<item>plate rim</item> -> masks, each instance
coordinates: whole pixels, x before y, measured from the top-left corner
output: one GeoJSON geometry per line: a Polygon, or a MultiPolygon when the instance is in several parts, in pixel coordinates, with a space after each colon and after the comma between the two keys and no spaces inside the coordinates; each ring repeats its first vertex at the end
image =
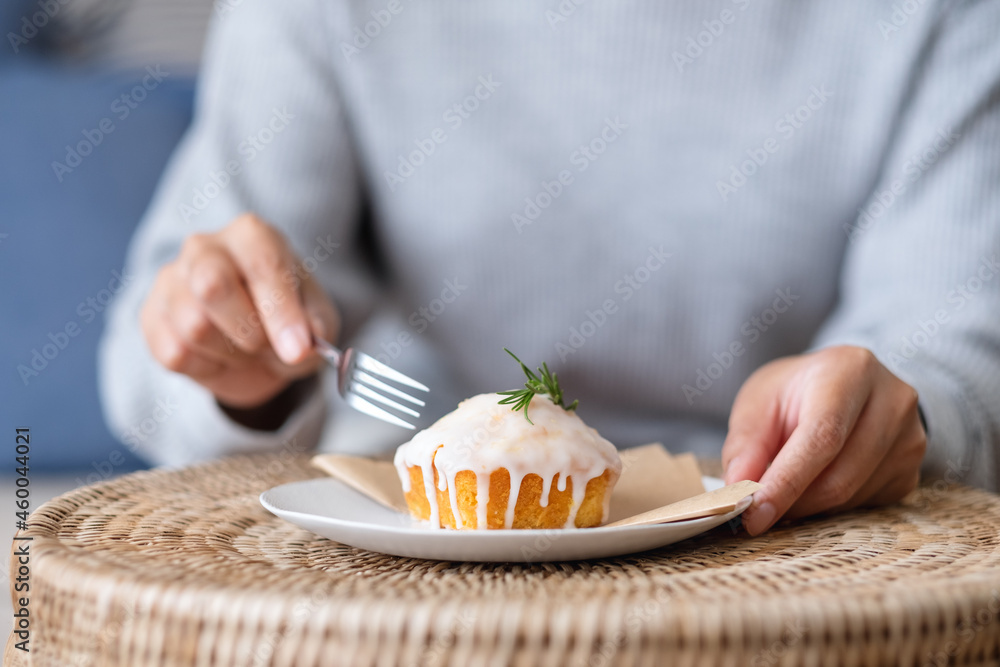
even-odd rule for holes
{"type": "MultiPolygon", "coordinates": [[[[333,477],[318,477],[305,480],[299,480],[272,487],[260,493],[258,500],[264,508],[279,518],[283,518],[275,510],[309,520],[321,519],[348,528],[374,529],[400,536],[425,536],[432,535],[441,540],[465,540],[471,537],[486,540],[509,540],[511,535],[541,535],[556,532],[574,535],[578,530],[582,534],[627,534],[680,526],[697,526],[699,522],[708,523],[721,517],[728,517],[722,523],[731,520],[745,511],[752,501],[752,493],[740,500],[734,509],[729,512],[679,521],[626,526],[601,526],[577,529],[553,528],[547,529],[462,530],[425,528],[417,526],[391,526],[383,524],[341,518],[289,509],[267,501],[265,495],[282,488],[318,482],[333,482],[369,500],[385,510],[407,516],[397,510],[384,506],[333,477]]],[[[701,479],[722,482],[719,478],[703,475],[701,479]]]]}

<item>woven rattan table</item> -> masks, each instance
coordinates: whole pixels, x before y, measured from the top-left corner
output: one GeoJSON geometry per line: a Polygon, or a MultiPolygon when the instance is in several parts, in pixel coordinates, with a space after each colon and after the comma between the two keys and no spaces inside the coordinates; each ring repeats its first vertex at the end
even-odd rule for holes
{"type": "Polygon", "coordinates": [[[74,491],[43,505],[31,518],[31,654],[8,648],[6,664],[36,667],[183,665],[708,665],[880,665],[997,664],[1000,659],[1000,496],[962,487],[925,486],[900,506],[781,526],[756,540],[725,526],[693,540],[656,551],[608,560],[547,564],[476,564],[435,562],[384,556],[333,543],[276,518],[259,506],[258,493],[276,484],[318,476],[305,458],[238,457],[178,471],[142,472],[74,491]]]}

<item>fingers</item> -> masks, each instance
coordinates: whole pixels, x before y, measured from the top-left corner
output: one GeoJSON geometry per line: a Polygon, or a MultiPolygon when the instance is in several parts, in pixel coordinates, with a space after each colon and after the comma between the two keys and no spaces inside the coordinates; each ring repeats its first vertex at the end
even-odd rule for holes
{"type": "Polygon", "coordinates": [[[223,371],[224,365],[217,360],[199,352],[185,342],[183,338],[175,329],[167,314],[165,290],[163,284],[164,280],[161,276],[158,280],[159,290],[155,287],[141,314],[141,325],[150,350],[154,358],[163,366],[169,370],[187,375],[199,381],[208,380],[223,371]]]}
{"type": "Polygon", "coordinates": [[[871,488],[886,481],[878,472],[899,432],[896,422],[886,419],[887,412],[891,405],[891,397],[886,391],[877,391],[871,395],[851,433],[831,464],[819,474],[810,486],[792,506],[786,515],[790,518],[806,516],[823,511],[846,509],[863,500],[861,490],[866,487],[871,488]]]}
{"type": "Polygon", "coordinates": [[[754,504],[743,516],[744,527],[753,535],[759,534],[768,528],[791,507],[822,472],[839,454],[852,431],[871,392],[873,374],[878,362],[871,354],[858,348],[859,353],[850,359],[840,359],[839,363],[812,367],[803,381],[801,403],[795,428],[760,480],[764,488],[755,494],[754,504]]]}
{"type": "Polygon", "coordinates": [[[252,215],[246,215],[215,234],[195,235],[186,240],[176,261],[162,268],[141,312],[143,330],[154,357],[167,369],[192,377],[228,405],[250,408],[261,405],[278,394],[293,380],[314,374],[323,361],[312,349],[312,333],[333,341],[339,332],[340,322],[336,309],[310,275],[300,278],[296,259],[282,235],[252,215]]]}
{"type": "Polygon", "coordinates": [[[177,263],[177,282],[182,283],[185,291],[197,300],[200,309],[217,329],[230,339],[236,347],[250,354],[257,352],[268,342],[259,324],[257,313],[234,261],[227,250],[214,237],[196,235],[189,238],[183,245],[177,263]]]}
{"type": "Polygon", "coordinates": [[[760,375],[749,379],[737,395],[730,416],[728,433],[722,450],[722,458],[725,482],[729,484],[748,479],[758,482],[777,452],[782,442],[781,401],[781,385],[772,379],[781,375],[764,368],[760,375]]]}
{"type": "Polygon", "coordinates": [[[309,320],[311,332],[317,336],[329,342],[335,343],[339,334],[341,325],[340,315],[320,285],[308,274],[301,287],[304,306],[309,320]]]}
{"type": "Polygon", "coordinates": [[[770,363],[749,378],[735,399],[723,453],[727,484],[744,479],[759,479],[763,486],[754,496],[754,503],[743,515],[744,526],[752,536],[765,531],[781,516],[798,517],[820,512],[895,501],[915,489],[926,446],[926,435],[919,419],[916,391],[887,370],[867,349],[844,346],[770,363]]]}
{"type": "Polygon", "coordinates": [[[919,479],[919,470],[926,445],[926,436],[919,418],[917,392],[880,366],[876,370],[871,394],[854,428],[836,459],[818,477],[786,515],[790,517],[805,516],[823,511],[848,509],[867,504],[895,501],[913,489],[919,479]]]}
{"type": "Polygon", "coordinates": [[[202,301],[192,294],[185,282],[176,282],[166,300],[166,316],[173,330],[183,343],[194,351],[227,367],[239,368],[249,363],[252,357],[238,348],[235,341],[224,334],[216,325],[202,301]]]}
{"type": "Polygon", "coordinates": [[[244,280],[269,342],[282,361],[290,365],[303,361],[312,351],[310,323],[298,291],[294,272],[295,261],[282,236],[272,228],[253,216],[247,215],[236,221],[222,232],[221,236],[228,251],[244,280]]]}
{"type": "Polygon", "coordinates": [[[912,414],[906,414],[903,428],[884,459],[892,464],[880,467],[845,507],[870,506],[882,505],[897,502],[918,487],[920,479],[920,469],[926,451],[927,441],[925,432],[916,410],[914,393],[912,414]]]}

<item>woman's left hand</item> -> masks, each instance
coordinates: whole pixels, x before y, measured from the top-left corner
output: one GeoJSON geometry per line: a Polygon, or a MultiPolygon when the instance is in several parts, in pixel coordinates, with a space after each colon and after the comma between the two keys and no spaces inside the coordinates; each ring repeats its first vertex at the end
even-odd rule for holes
{"type": "Polygon", "coordinates": [[[840,511],[864,505],[880,505],[897,501],[916,487],[926,447],[926,434],[919,415],[916,390],[895,376],[867,349],[841,345],[808,354],[775,360],[758,369],[742,386],[733,405],[722,455],[726,483],[749,479],[762,482],[763,488],[755,493],[753,505],[743,514],[743,525],[752,536],[766,531],[781,517],[794,518],[827,511],[840,511]]]}

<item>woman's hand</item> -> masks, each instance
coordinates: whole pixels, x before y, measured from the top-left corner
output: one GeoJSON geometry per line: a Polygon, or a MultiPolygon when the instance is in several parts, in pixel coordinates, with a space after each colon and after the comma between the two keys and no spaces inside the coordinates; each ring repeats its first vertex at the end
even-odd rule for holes
{"type": "Polygon", "coordinates": [[[743,524],[752,536],[770,528],[780,517],[800,517],[826,511],[839,511],[863,505],[878,505],[897,501],[916,487],[927,441],[917,407],[917,392],[886,369],[868,349],[841,345],[809,354],[778,359],[762,367],[747,379],[735,399],[722,455],[726,483],[749,479],[762,482],[763,488],[755,494],[754,504],[743,514],[743,524]]]}
{"type": "Polygon", "coordinates": [[[338,312],[309,273],[301,270],[283,235],[253,215],[242,216],[217,233],[192,236],[185,241],[177,259],[162,268],[141,312],[141,325],[154,359],[170,370],[187,375],[206,388],[225,406],[245,411],[268,403],[296,380],[313,375],[323,361],[312,351],[312,334],[332,341],[340,330],[338,312]]]}

